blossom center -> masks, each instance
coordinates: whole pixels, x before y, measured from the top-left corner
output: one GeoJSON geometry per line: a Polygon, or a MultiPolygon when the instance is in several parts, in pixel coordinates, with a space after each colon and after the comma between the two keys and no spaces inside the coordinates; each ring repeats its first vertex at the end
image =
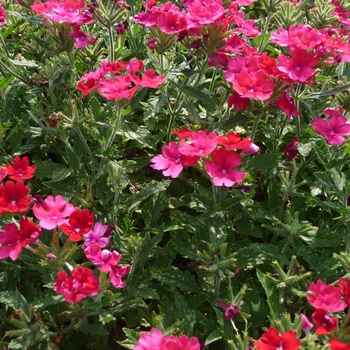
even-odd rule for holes
{"type": "Polygon", "coordinates": [[[13,199],[10,203],[12,204],[10,205],[15,205],[16,203],[15,199],[14,201],[13,199]]]}

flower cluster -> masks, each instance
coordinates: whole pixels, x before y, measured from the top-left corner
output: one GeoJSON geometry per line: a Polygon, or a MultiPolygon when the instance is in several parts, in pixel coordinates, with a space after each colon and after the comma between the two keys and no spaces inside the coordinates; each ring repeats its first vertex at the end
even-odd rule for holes
{"type": "Polygon", "coordinates": [[[200,350],[200,344],[197,338],[193,337],[189,339],[186,335],[182,335],[178,338],[172,335],[166,336],[160,331],[158,329],[152,328],[149,335],[145,332],[143,332],[140,337],[137,344],[135,345],[134,350],[196,350],[200,350]]]}
{"type": "Polygon", "coordinates": [[[241,139],[241,133],[229,132],[226,137],[218,135],[214,132],[207,133],[203,131],[191,131],[186,128],[179,131],[172,130],[180,139],[179,144],[172,141],[167,145],[162,147],[162,154],[151,159],[152,164],[151,167],[157,170],[163,170],[163,175],[175,178],[179,176],[185,166],[193,166],[197,164],[200,159],[204,159],[204,164],[205,170],[216,186],[222,186],[231,187],[236,183],[243,181],[247,173],[235,170],[233,169],[241,165],[242,154],[254,154],[260,149],[254,144],[250,138],[241,139]]]}
{"type": "Polygon", "coordinates": [[[156,88],[165,81],[163,76],[154,76],[154,69],[148,69],[141,75],[137,75],[144,67],[143,61],[134,58],[127,62],[123,63],[120,59],[116,62],[110,62],[106,61],[101,63],[101,67],[94,72],[87,73],[77,85],[78,90],[83,91],[83,97],[89,94],[93,91],[97,91],[102,96],[109,100],[125,99],[130,100],[138,89],[143,87],[156,88]]]}
{"type": "Polygon", "coordinates": [[[142,12],[133,17],[134,22],[150,28],[154,36],[149,43],[150,46],[153,50],[155,45],[162,46],[162,38],[165,36],[158,33],[164,33],[171,37],[166,39],[170,43],[174,40],[182,41],[186,38],[192,48],[197,49],[201,47],[208,53],[213,53],[222,47],[224,43],[222,40],[232,32],[241,33],[248,37],[253,37],[261,34],[252,19],[245,21],[243,12],[239,11],[239,5],[247,6],[256,0],[237,1],[225,9],[222,1],[218,0],[202,1],[204,0],[192,0],[182,2],[183,9],[170,2],[156,6],[156,1],[149,1],[148,4],[143,3],[147,12],[142,12]]]}
{"type": "Polygon", "coordinates": [[[347,123],[346,117],[342,113],[342,105],[338,109],[330,108],[325,109],[324,113],[328,118],[328,120],[325,120],[319,117],[314,118],[312,125],[315,131],[325,137],[330,145],[337,145],[341,144],[345,142],[344,136],[350,136],[350,123],[347,123]]]}
{"type": "Polygon", "coordinates": [[[47,0],[45,3],[36,1],[30,6],[33,12],[44,17],[43,22],[50,28],[47,20],[58,23],[63,23],[67,25],[69,29],[73,29],[73,33],[68,33],[68,36],[75,38],[75,47],[82,50],[87,45],[93,43],[96,39],[96,37],[92,37],[91,33],[86,34],[81,30],[81,26],[91,24],[93,23],[92,14],[88,7],[84,4],[84,0],[76,0],[78,1],[66,0],[61,1],[53,0],[47,0]]]}
{"type": "MultiPolygon", "coordinates": [[[[6,168],[0,168],[0,182],[8,176],[12,181],[7,181],[4,185],[0,185],[0,213],[18,214],[28,211],[31,203],[35,202],[32,209],[35,218],[39,220],[38,225],[25,216],[19,219],[19,226],[15,223],[8,223],[3,226],[3,231],[0,231],[0,260],[9,257],[13,260],[17,260],[23,249],[27,248],[42,257],[40,250],[45,251],[45,256],[48,260],[55,258],[54,254],[48,253],[50,249],[39,240],[43,230],[53,230],[53,245],[54,253],[59,254],[63,262],[68,263],[64,257],[71,257],[68,244],[66,251],[60,251],[57,233],[58,227],[70,242],[79,242],[86,239],[82,247],[88,260],[98,267],[101,273],[109,273],[111,283],[116,288],[123,288],[126,282],[121,279],[130,271],[130,265],[120,266],[121,255],[116,251],[100,250],[108,246],[111,236],[110,231],[116,227],[96,222],[94,225],[94,214],[87,209],[80,210],[65,200],[62,196],[48,196],[44,199],[37,195],[33,197],[27,195],[30,187],[25,186],[23,180],[33,178],[36,169],[35,165],[29,165],[29,157],[15,157],[12,164],[6,164],[6,168]],[[29,246],[36,243],[37,249],[29,246]]],[[[69,275],[62,271],[58,273],[56,282],[54,286],[55,291],[62,294],[66,301],[75,303],[87,296],[96,295],[100,290],[98,277],[93,275],[93,271],[85,267],[71,268],[71,274],[69,275]]]]}

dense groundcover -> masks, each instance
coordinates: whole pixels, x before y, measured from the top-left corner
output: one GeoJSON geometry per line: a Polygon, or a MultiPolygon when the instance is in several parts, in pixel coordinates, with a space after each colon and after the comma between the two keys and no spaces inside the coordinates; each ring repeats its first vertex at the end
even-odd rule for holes
{"type": "Polygon", "coordinates": [[[0,5],[0,334],[0,349],[27,349],[244,350],[350,349],[350,254],[350,209],[350,123],[346,122],[350,107],[350,41],[350,3],[345,0],[294,1],[280,0],[191,0],[168,2],[129,0],[74,1],[70,0],[4,0],[0,5]]]}

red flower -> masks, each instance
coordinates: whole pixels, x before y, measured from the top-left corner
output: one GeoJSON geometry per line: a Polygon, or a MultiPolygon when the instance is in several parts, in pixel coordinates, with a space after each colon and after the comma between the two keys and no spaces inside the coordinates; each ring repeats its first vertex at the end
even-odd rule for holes
{"type": "Polygon", "coordinates": [[[332,350],[349,350],[350,348],[350,344],[347,345],[343,343],[337,339],[333,339],[329,341],[329,345],[331,349],[332,350]]]}
{"type": "Polygon", "coordinates": [[[337,328],[338,324],[338,319],[335,317],[330,317],[327,313],[327,311],[321,308],[319,308],[315,310],[315,311],[312,315],[313,320],[316,325],[316,334],[320,335],[325,334],[331,334],[331,331],[337,328]]]}
{"type": "Polygon", "coordinates": [[[38,226],[33,222],[28,219],[28,217],[24,217],[20,219],[20,230],[18,230],[16,226],[18,240],[16,245],[13,251],[11,252],[10,257],[12,260],[16,260],[22,251],[24,247],[36,241],[40,237],[41,233],[41,228],[38,226]]]}
{"type": "Polygon", "coordinates": [[[344,301],[348,307],[349,305],[350,307],[350,280],[346,280],[342,278],[339,278],[339,289],[340,289],[342,294],[343,294],[344,301]]]}
{"type": "Polygon", "coordinates": [[[32,196],[26,197],[29,191],[28,187],[24,185],[23,181],[20,180],[16,182],[8,181],[4,185],[0,185],[0,212],[16,213],[23,212],[27,211],[31,202],[32,196]]]}
{"type": "Polygon", "coordinates": [[[310,285],[309,290],[312,294],[308,294],[307,298],[310,304],[317,309],[325,309],[326,311],[337,312],[343,310],[346,306],[346,304],[340,301],[342,294],[340,288],[337,288],[332,285],[326,285],[320,280],[316,281],[316,285],[313,281],[310,285]]]}
{"type": "Polygon", "coordinates": [[[36,169],[36,166],[32,165],[33,166],[29,166],[29,158],[27,157],[23,157],[22,159],[18,156],[16,157],[15,157],[13,161],[13,165],[9,164],[6,165],[7,171],[9,176],[11,180],[29,179],[33,177],[36,169]]]}
{"type": "Polygon", "coordinates": [[[88,233],[92,228],[94,221],[94,214],[90,213],[88,209],[85,209],[81,211],[77,210],[72,212],[69,217],[68,224],[64,222],[61,226],[62,232],[66,234],[72,242],[77,242],[82,240],[82,235],[88,233]]]}
{"type": "Polygon", "coordinates": [[[93,271],[87,268],[83,267],[79,267],[72,270],[70,276],[63,271],[59,272],[57,276],[57,280],[54,285],[54,290],[58,293],[62,294],[64,298],[67,302],[75,303],[80,301],[88,296],[93,296],[98,294],[100,289],[99,284],[99,278],[93,274],[93,271]]]}
{"type": "Polygon", "coordinates": [[[252,144],[252,140],[248,137],[242,140],[241,137],[240,133],[230,132],[228,132],[227,137],[221,136],[219,136],[218,140],[218,144],[221,145],[225,146],[228,150],[232,150],[236,149],[243,150],[249,148],[252,144]]]}
{"type": "Polygon", "coordinates": [[[7,169],[3,168],[0,168],[0,182],[1,182],[5,179],[8,174],[8,173],[7,169]]]}
{"type": "Polygon", "coordinates": [[[296,332],[291,330],[283,333],[281,336],[277,330],[277,329],[270,327],[267,332],[262,335],[262,340],[255,341],[254,344],[257,350],[273,350],[277,349],[282,350],[295,350],[299,349],[301,342],[296,336],[296,332]]]}
{"type": "Polygon", "coordinates": [[[286,147],[284,150],[284,155],[287,156],[290,161],[296,157],[299,153],[298,149],[297,151],[297,145],[300,143],[297,141],[298,140],[294,138],[286,147]]]}

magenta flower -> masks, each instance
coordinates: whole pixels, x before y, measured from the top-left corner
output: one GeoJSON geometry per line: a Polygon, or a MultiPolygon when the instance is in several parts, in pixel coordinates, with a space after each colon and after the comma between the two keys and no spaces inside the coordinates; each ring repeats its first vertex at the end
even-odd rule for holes
{"type": "Polygon", "coordinates": [[[204,163],[206,170],[208,174],[212,179],[213,183],[217,186],[221,186],[232,187],[234,184],[242,181],[247,173],[238,171],[232,169],[240,165],[241,163],[241,155],[233,151],[227,151],[222,148],[212,151],[212,161],[205,161],[204,163]]]}
{"type": "Polygon", "coordinates": [[[186,335],[182,335],[178,338],[172,335],[165,337],[162,332],[154,328],[151,328],[150,335],[145,332],[142,333],[139,339],[137,344],[135,345],[134,350],[200,350],[200,344],[197,338],[193,337],[189,339],[186,335]]]}
{"type": "Polygon", "coordinates": [[[164,176],[170,176],[174,178],[178,177],[182,171],[184,166],[191,166],[197,163],[199,157],[195,156],[187,156],[182,154],[178,146],[175,142],[171,141],[168,146],[162,146],[162,155],[159,155],[151,159],[152,164],[151,167],[157,170],[164,170],[163,173],[164,176]]]}
{"type": "Polygon", "coordinates": [[[310,79],[314,77],[316,73],[314,67],[319,63],[319,58],[312,52],[308,52],[302,49],[295,47],[290,47],[291,58],[290,58],[281,54],[278,58],[278,62],[277,67],[280,72],[287,74],[289,78],[296,82],[302,83],[306,84],[310,82],[310,79]]]}
{"type": "Polygon", "coordinates": [[[104,225],[100,222],[96,222],[93,229],[87,233],[82,236],[86,239],[84,244],[84,248],[96,243],[97,243],[100,248],[106,247],[109,243],[111,236],[109,233],[109,227],[108,225],[104,225]]]}
{"type": "Polygon", "coordinates": [[[195,157],[205,157],[212,153],[217,146],[218,142],[218,135],[214,132],[209,133],[208,135],[202,131],[198,131],[196,132],[192,132],[190,139],[190,144],[183,140],[180,140],[180,144],[179,151],[183,155],[195,157]]]}
{"type": "Polygon", "coordinates": [[[33,207],[33,212],[36,218],[40,220],[39,224],[42,228],[50,230],[56,228],[56,227],[68,222],[68,216],[76,209],[73,205],[66,202],[62,196],[58,195],[54,199],[53,196],[48,196],[42,203],[36,202],[33,207]]]}
{"type": "Polygon", "coordinates": [[[307,298],[309,302],[314,308],[319,309],[323,309],[327,311],[333,312],[337,312],[345,309],[346,305],[345,303],[341,301],[342,293],[339,287],[335,287],[331,284],[327,286],[322,280],[318,280],[315,285],[314,281],[310,284],[309,291],[312,293],[307,294],[307,298]]]}
{"type": "Polygon", "coordinates": [[[318,117],[314,118],[312,125],[317,133],[318,133],[325,137],[330,145],[335,145],[342,144],[345,140],[344,136],[350,135],[350,124],[346,123],[347,119],[343,116],[338,114],[333,114],[327,121],[322,119],[318,117]]]}
{"type": "Polygon", "coordinates": [[[18,240],[18,230],[16,224],[12,223],[8,224],[4,224],[4,231],[0,231],[0,259],[4,259],[8,257],[9,257],[16,247],[18,240]]]}

